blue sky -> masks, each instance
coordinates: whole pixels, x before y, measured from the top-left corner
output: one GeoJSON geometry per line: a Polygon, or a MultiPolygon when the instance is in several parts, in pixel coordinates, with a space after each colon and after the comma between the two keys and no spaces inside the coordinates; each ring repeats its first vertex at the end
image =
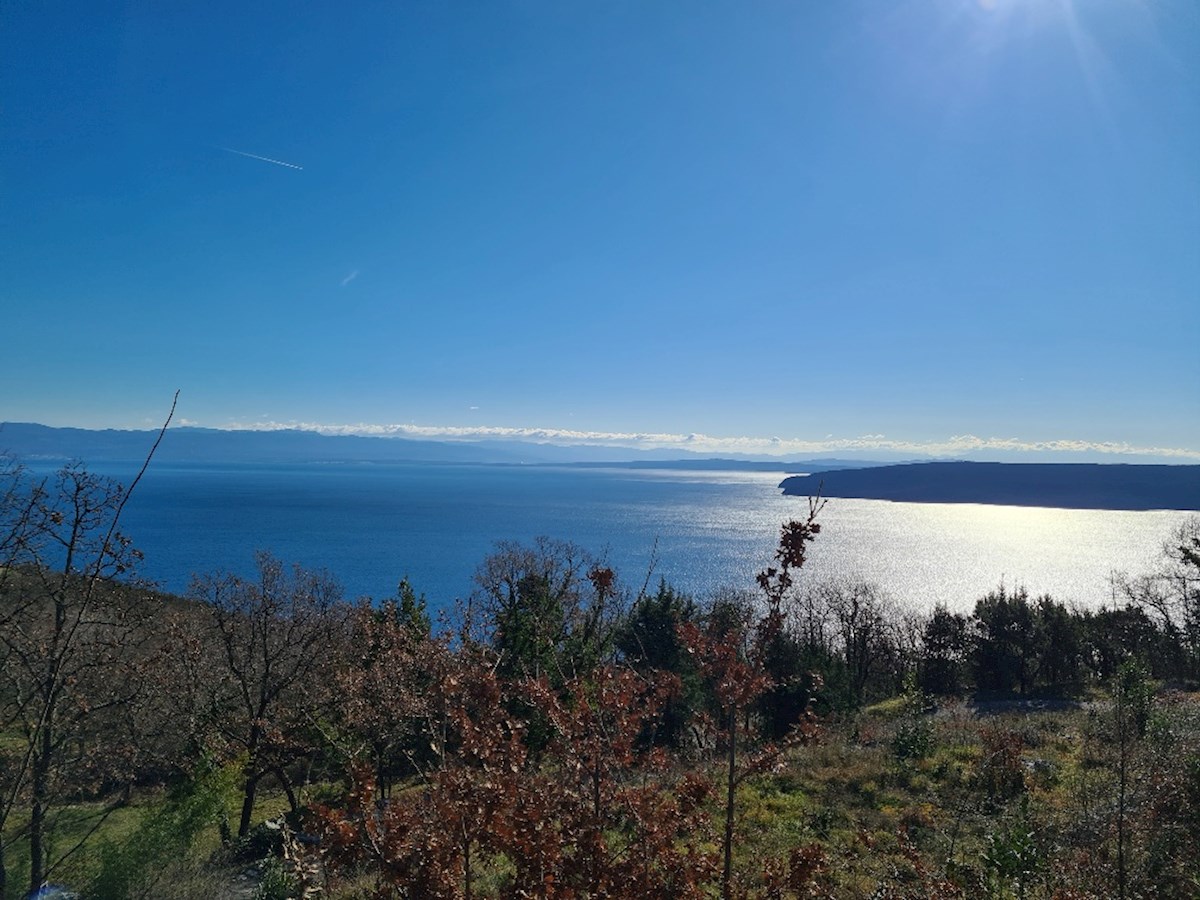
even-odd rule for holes
{"type": "Polygon", "coordinates": [[[1042,456],[1200,460],[1200,7],[1191,0],[846,0],[842,2],[548,2],[226,3],[9,3],[0,35],[0,297],[4,298],[1,419],[102,427],[144,427],[161,419],[177,387],[183,421],[218,427],[298,425],[334,430],[456,436],[501,435],[784,452],[854,448],[1042,456]]]}

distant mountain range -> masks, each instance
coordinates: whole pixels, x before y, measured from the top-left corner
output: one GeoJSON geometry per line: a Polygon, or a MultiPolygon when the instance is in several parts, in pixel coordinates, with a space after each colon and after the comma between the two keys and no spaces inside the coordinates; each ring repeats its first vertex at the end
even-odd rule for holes
{"type": "MultiPolygon", "coordinates": [[[[812,472],[883,464],[864,460],[830,459],[791,461],[750,457],[713,458],[680,450],[640,450],[591,444],[565,445],[516,441],[437,441],[392,437],[334,436],[299,430],[235,431],[184,426],[170,429],[154,458],[161,463],[267,463],[339,462],[615,466],[654,468],[812,472]]],[[[35,423],[0,423],[0,450],[26,461],[52,461],[79,459],[88,462],[131,462],[143,460],[158,433],[139,430],[56,428],[35,423]]]]}
{"type": "Polygon", "coordinates": [[[968,503],[1089,509],[1132,510],[1163,509],[1200,510],[1200,465],[1078,464],[955,462],[928,462],[839,471],[788,477],[781,482],[782,493],[792,495],[871,499],[913,502],[968,503]]]}
{"type": "MultiPolygon", "coordinates": [[[[1171,465],[930,461],[899,464],[838,458],[798,460],[746,457],[715,458],[676,449],[643,451],[603,445],[564,445],[516,441],[438,441],[403,438],[326,435],[303,430],[239,431],[186,427],[170,428],[155,457],[157,463],[273,464],[330,462],[601,466],[651,469],[797,472],[780,483],[784,494],[855,498],[919,502],[975,503],[1074,508],[1200,510],[1200,465],[1171,465]]],[[[158,433],[153,431],[58,428],[30,423],[0,423],[0,450],[26,462],[55,462],[75,459],[96,463],[142,461],[158,433]]]]}

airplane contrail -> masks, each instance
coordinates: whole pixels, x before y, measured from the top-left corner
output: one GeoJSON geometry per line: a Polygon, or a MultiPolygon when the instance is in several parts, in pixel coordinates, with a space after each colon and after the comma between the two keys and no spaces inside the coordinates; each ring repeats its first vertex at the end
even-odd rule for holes
{"type": "Polygon", "coordinates": [[[258,155],[226,147],[220,147],[219,149],[246,157],[286,167],[293,169],[302,170],[303,166],[292,164],[287,162],[258,155]]]}

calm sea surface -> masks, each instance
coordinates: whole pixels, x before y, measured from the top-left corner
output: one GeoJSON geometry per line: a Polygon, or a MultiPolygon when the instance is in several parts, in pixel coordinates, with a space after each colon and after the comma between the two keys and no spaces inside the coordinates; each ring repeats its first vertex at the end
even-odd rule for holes
{"type": "MultiPolygon", "coordinates": [[[[484,466],[321,464],[270,466],[154,465],[127,507],[122,528],[146,554],[142,573],[172,591],[185,591],[192,573],[225,570],[249,574],[256,549],[266,549],[286,561],[331,571],[351,596],[389,597],[405,574],[437,609],[470,592],[474,569],[500,539],[528,540],[540,534],[571,540],[608,559],[628,583],[640,587],[654,558],[654,576],[700,596],[724,586],[753,588],[753,574],[769,562],[782,522],[807,513],[806,499],[781,496],[777,486],[785,473],[665,471],[484,466]]],[[[937,603],[963,609],[1001,582],[1088,605],[1108,602],[1112,571],[1143,572],[1153,566],[1163,541],[1187,513],[1091,511],[831,499],[821,517],[822,526],[805,579],[857,576],[876,582],[903,605],[925,609],[937,603]]],[[[128,481],[132,469],[92,467],[128,481]]]]}

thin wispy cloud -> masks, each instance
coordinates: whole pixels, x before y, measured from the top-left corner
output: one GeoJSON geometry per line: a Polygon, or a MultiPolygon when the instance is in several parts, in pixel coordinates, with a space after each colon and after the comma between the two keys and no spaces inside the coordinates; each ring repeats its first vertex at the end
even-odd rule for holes
{"type": "Polygon", "coordinates": [[[359,274],[359,270],[356,269],[351,272],[341,280],[341,286],[344,287],[346,286],[357,278],[359,274]]]}
{"type": "Polygon", "coordinates": [[[1015,437],[981,437],[974,435],[953,435],[940,440],[918,441],[888,438],[885,434],[869,434],[846,438],[831,436],[818,440],[798,438],[739,436],[713,436],[700,433],[636,432],[614,432],[532,427],[404,424],[284,422],[266,420],[255,423],[238,423],[224,426],[234,430],[304,430],[323,434],[474,441],[483,440],[509,440],[566,445],[587,444],[629,448],[633,450],[668,449],[711,454],[729,453],[789,457],[847,453],[860,454],[878,453],[941,457],[992,455],[1025,455],[1147,457],[1176,459],[1180,461],[1200,461],[1200,450],[1180,447],[1141,446],[1119,441],[1094,441],[1074,439],[1028,440],[1015,437]]]}
{"type": "Polygon", "coordinates": [[[298,170],[303,170],[302,166],[284,161],[266,157],[251,153],[227,147],[220,147],[221,150],[249,158],[293,169],[298,170]]]}

